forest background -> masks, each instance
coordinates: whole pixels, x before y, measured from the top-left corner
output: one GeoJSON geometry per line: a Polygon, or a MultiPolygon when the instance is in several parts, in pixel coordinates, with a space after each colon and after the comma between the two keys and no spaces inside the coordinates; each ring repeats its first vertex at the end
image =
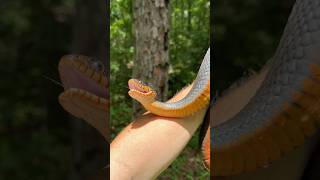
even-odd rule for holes
{"type": "MultiPolygon", "coordinates": [[[[0,147],[0,179],[32,179],[36,180],[47,179],[66,179],[74,165],[72,161],[72,146],[75,140],[70,134],[71,126],[68,116],[58,103],[57,98],[63,88],[42,77],[43,75],[59,80],[57,70],[58,61],[61,56],[70,52],[74,30],[74,22],[77,17],[75,11],[77,3],[86,6],[90,4],[99,4],[99,1],[61,0],[11,0],[1,2],[0,31],[0,147]]],[[[250,69],[258,71],[272,55],[278,43],[294,1],[288,0],[269,1],[265,0],[245,0],[243,1],[215,1],[211,4],[214,14],[210,25],[214,32],[214,47],[210,47],[215,55],[212,64],[214,70],[215,90],[223,91],[227,87],[246,73],[250,69]]],[[[207,48],[209,41],[209,13],[208,2],[203,0],[196,1],[188,0],[171,0],[170,60],[171,66],[169,77],[169,97],[193,80],[196,74],[203,55],[203,50],[207,48]]],[[[130,1],[120,0],[111,0],[111,37],[110,47],[112,83],[110,89],[111,101],[113,105],[111,111],[111,121],[112,138],[131,120],[131,111],[132,101],[127,95],[127,81],[131,75],[130,64],[133,60],[132,11],[130,1]]],[[[198,134],[196,134],[182,154],[162,175],[163,179],[170,177],[176,179],[183,177],[190,180],[194,177],[207,178],[208,174],[203,168],[199,153],[198,134]]],[[[98,152],[92,149],[88,157],[98,152]]],[[[87,14],[95,19],[95,12],[87,14]]]]}
{"type": "MultiPolygon", "coordinates": [[[[210,2],[207,0],[194,1],[190,0],[171,0],[169,6],[170,21],[169,42],[169,80],[168,85],[169,89],[167,97],[171,97],[182,88],[189,84],[194,80],[206,51],[208,49],[210,40],[210,2]]],[[[128,91],[127,82],[132,76],[132,71],[135,55],[134,31],[133,23],[134,25],[132,1],[122,0],[111,1],[110,48],[111,61],[110,65],[111,69],[110,87],[111,109],[111,118],[110,126],[112,134],[112,138],[133,120],[132,98],[128,97],[128,91]]],[[[199,132],[197,132],[179,158],[166,170],[162,174],[158,179],[169,179],[194,178],[207,179],[210,173],[204,168],[201,157],[199,141],[199,132]]]]}

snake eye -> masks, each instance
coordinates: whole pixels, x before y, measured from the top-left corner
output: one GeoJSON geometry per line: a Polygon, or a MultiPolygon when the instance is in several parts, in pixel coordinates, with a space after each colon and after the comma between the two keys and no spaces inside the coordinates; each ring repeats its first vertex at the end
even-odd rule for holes
{"type": "Polygon", "coordinates": [[[104,72],[104,66],[102,62],[92,58],[90,59],[92,68],[99,72],[104,72]]]}
{"type": "Polygon", "coordinates": [[[143,86],[147,86],[148,85],[144,82],[140,80],[138,80],[138,83],[143,86]]]}

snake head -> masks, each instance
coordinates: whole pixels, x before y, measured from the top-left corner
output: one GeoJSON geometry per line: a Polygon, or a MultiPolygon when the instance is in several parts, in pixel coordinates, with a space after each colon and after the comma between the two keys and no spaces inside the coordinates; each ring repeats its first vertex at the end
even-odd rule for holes
{"type": "Polygon", "coordinates": [[[146,103],[150,103],[156,100],[155,99],[155,98],[157,95],[156,91],[152,89],[152,88],[141,81],[136,79],[130,79],[128,82],[129,89],[130,89],[128,93],[130,96],[138,101],[143,104],[146,103]]]}

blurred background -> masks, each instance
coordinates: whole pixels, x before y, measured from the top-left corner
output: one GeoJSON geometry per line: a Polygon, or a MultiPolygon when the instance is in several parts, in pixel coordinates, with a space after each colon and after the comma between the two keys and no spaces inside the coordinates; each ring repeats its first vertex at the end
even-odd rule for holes
{"type": "Polygon", "coordinates": [[[213,22],[211,26],[214,30],[214,57],[213,61],[214,67],[214,90],[222,91],[228,87],[237,80],[244,76],[248,76],[253,71],[257,72],[262,68],[266,61],[272,57],[276,49],[295,0],[280,0],[276,1],[260,0],[248,0],[240,1],[230,0],[228,1],[214,1],[214,9],[213,22]]]}
{"type": "Polygon", "coordinates": [[[64,90],[61,86],[47,79],[46,77],[59,81],[57,66],[61,56],[71,53],[83,54],[99,58],[106,64],[107,50],[106,27],[106,1],[95,0],[91,1],[77,0],[41,0],[37,1],[27,0],[13,0],[9,1],[1,1],[0,8],[1,13],[0,20],[0,119],[0,179],[8,179],[12,180],[31,179],[35,180],[80,179],[90,175],[107,164],[108,160],[108,145],[96,131],[81,120],[74,119],[65,112],[58,103],[57,96],[64,90]]]}
{"type": "MultiPolygon", "coordinates": [[[[104,61],[108,54],[104,37],[104,21],[95,21],[105,17],[104,1],[64,0],[42,0],[38,1],[24,0],[1,1],[0,32],[0,137],[0,179],[75,179],[85,174],[91,174],[96,168],[101,167],[107,162],[106,149],[103,139],[95,130],[80,120],[73,119],[59,106],[57,98],[64,88],[43,77],[45,76],[59,81],[57,66],[60,57],[71,52],[97,57],[104,61]]],[[[294,0],[280,0],[276,1],[258,0],[246,0],[242,1],[213,1],[214,13],[211,26],[214,30],[214,73],[215,81],[214,88],[221,92],[235,81],[252,70],[257,72],[273,54],[279,41],[294,0]]],[[[209,43],[209,2],[205,0],[194,1],[188,0],[171,0],[170,5],[170,16],[169,53],[170,65],[167,97],[170,97],[193,80],[209,43]]],[[[134,53],[133,19],[132,2],[127,0],[111,0],[110,28],[111,84],[110,90],[111,98],[111,119],[110,126],[113,137],[132,120],[132,101],[127,94],[127,80],[131,78],[134,53]]],[[[179,157],[159,179],[178,179],[182,177],[206,179],[210,176],[203,167],[199,151],[199,131],[179,157]]]]}
{"type": "MultiPolygon", "coordinates": [[[[203,58],[209,46],[209,30],[210,2],[207,0],[200,0],[196,1],[188,0],[173,0],[169,2],[169,20],[170,18],[169,31],[168,44],[168,70],[164,62],[165,72],[160,76],[168,77],[168,83],[160,84],[168,87],[168,91],[164,90],[161,94],[165,97],[171,97],[182,88],[191,83],[194,79],[197,73],[203,58]]],[[[135,67],[144,65],[135,60],[135,33],[137,34],[134,24],[135,11],[140,8],[133,8],[134,5],[132,1],[124,0],[111,0],[110,29],[110,38],[111,74],[110,81],[111,115],[110,126],[113,138],[126,126],[134,119],[133,116],[134,111],[132,98],[128,97],[128,80],[140,72],[133,72],[135,67]]],[[[209,179],[209,173],[204,167],[201,156],[199,141],[199,133],[198,131],[189,143],[187,147],[168,169],[163,172],[158,179],[209,179]]],[[[140,76],[145,82],[149,82],[153,80],[140,76]]]]}

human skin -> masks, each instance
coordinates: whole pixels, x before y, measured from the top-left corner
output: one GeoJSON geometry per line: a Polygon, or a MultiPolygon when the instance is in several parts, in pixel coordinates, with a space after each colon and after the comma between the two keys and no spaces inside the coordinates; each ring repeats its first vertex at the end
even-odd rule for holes
{"type": "MultiPolygon", "coordinates": [[[[181,118],[172,118],[157,116],[150,113],[146,113],[131,123],[120,132],[110,145],[110,179],[113,180],[140,179],[139,180],[156,178],[159,174],[169,166],[174,159],[178,156],[202,122],[206,111],[205,108],[192,116],[181,118]]],[[[176,96],[169,100],[169,102],[173,102],[183,98],[188,93],[191,88],[191,85],[178,93],[176,96]]]]}

